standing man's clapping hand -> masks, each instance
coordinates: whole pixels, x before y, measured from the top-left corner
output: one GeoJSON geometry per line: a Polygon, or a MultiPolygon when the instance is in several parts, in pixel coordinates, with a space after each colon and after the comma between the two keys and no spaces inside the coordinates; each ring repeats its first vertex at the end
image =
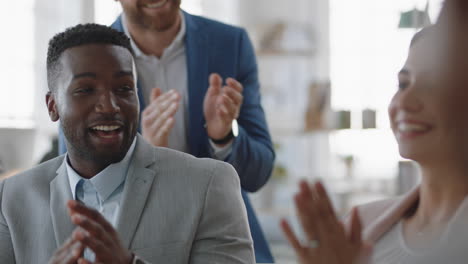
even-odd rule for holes
{"type": "Polygon", "coordinates": [[[154,88],[151,93],[150,103],[144,110],[141,117],[142,131],[143,137],[155,146],[168,147],[168,143],[169,135],[175,123],[174,116],[179,108],[181,97],[177,91],[173,90],[163,93],[160,88],[154,88]]]}
{"type": "Polygon", "coordinates": [[[227,136],[230,132],[232,128],[232,121],[238,118],[243,99],[243,87],[241,83],[232,78],[227,78],[225,87],[223,84],[223,80],[219,74],[214,73],[209,76],[209,87],[204,99],[204,114],[208,136],[212,139],[218,140],[227,136]]]}

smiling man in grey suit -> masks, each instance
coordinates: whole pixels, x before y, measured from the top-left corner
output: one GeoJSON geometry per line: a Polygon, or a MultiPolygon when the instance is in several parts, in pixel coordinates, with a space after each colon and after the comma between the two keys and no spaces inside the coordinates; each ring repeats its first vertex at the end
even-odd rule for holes
{"type": "Polygon", "coordinates": [[[254,263],[252,243],[240,190],[239,178],[233,168],[226,163],[208,159],[198,159],[186,154],[168,149],[150,146],[137,134],[139,107],[137,96],[134,63],[129,41],[126,36],[105,26],[89,24],[77,26],[55,36],[49,44],[47,67],[50,92],[45,96],[51,121],[59,121],[67,141],[68,153],[6,180],[0,182],[0,263],[142,263],[146,261],[150,263],[254,263]]]}

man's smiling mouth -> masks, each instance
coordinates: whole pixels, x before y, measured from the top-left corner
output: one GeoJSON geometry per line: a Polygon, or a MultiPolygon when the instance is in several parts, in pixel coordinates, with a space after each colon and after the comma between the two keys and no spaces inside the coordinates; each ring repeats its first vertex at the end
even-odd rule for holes
{"type": "Polygon", "coordinates": [[[159,8],[165,5],[168,1],[169,0],[164,0],[154,3],[145,4],[144,7],[148,8],[153,9],[159,8]]]}

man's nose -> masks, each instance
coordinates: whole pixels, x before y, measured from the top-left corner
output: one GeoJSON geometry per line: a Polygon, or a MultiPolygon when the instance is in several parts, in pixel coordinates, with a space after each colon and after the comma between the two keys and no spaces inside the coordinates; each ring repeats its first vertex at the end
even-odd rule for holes
{"type": "Polygon", "coordinates": [[[96,112],[107,113],[116,113],[120,111],[120,108],[118,104],[117,99],[113,93],[111,92],[104,92],[99,95],[99,96],[98,100],[96,104],[96,112]]]}

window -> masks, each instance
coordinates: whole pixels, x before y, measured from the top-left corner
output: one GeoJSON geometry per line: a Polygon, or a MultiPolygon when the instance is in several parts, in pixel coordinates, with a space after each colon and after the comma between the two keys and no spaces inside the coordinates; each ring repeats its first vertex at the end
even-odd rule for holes
{"type": "Polygon", "coordinates": [[[3,36],[0,45],[0,74],[2,83],[1,86],[0,107],[0,126],[10,126],[32,120],[34,105],[35,88],[34,67],[34,23],[33,25],[34,15],[34,0],[24,0],[20,1],[10,1],[6,4],[9,8],[0,8],[0,24],[3,26],[1,31],[3,36]]]}
{"type": "MultiPolygon", "coordinates": [[[[395,176],[399,157],[396,143],[391,132],[387,112],[387,108],[391,99],[397,88],[397,74],[406,59],[410,41],[416,29],[398,29],[400,13],[416,8],[423,11],[426,6],[426,0],[356,0],[352,1],[330,0],[330,9],[331,78],[332,82],[332,108],[351,111],[351,129],[334,133],[330,141],[332,153],[341,156],[353,156],[355,162],[356,176],[390,178],[395,176]],[[361,129],[361,113],[366,107],[376,111],[376,129],[366,130],[361,129]]],[[[434,23],[441,6],[442,0],[430,1],[429,15],[434,23]]]]}

